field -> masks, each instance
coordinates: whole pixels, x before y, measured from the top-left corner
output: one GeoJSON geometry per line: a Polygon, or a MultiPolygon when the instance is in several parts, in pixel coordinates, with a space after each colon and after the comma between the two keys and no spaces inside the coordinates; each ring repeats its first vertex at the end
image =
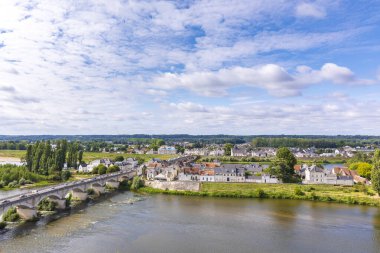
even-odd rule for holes
{"type": "Polygon", "coordinates": [[[1,158],[17,158],[19,159],[25,156],[26,152],[25,150],[0,150],[0,161],[4,159],[1,158]]]}
{"type": "Polygon", "coordinates": [[[111,153],[93,152],[84,152],[83,159],[85,162],[89,162],[96,159],[105,158],[113,159],[117,156],[121,155],[125,158],[130,158],[143,159],[145,163],[153,158],[158,158],[163,160],[167,160],[171,158],[177,157],[179,155],[165,155],[137,154],[130,154],[124,153],[120,154],[116,153],[111,153]]]}
{"type": "MultiPolygon", "coordinates": [[[[140,158],[144,160],[145,162],[148,161],[153,158],[157,158],[165,160],[179,156],[177,155],[161,155],[139,154],[134,154],[120,153],[122,154],[114,153],[92,152],[84,152],[83,159],[85,162],[89,162],[96,159],[105,158],[114,159],[116,156],[123,155],[125,159],[131,157],[136,159],[140,158]]],[[[20,159],[24,157],[26,153],[26,151],[22,150],[0,150],[0,161],[12,158],[16,158],[20,159]]]]}
{"type": "Polygon", "coordinates": [[[358,185],[352,187],[325,185],[309,185],[287,184],[265,184],[243,183],[202,183],[200,192],[176,191],[167,191],[150,188],[143,188],[139,191],[147,193],[158,193],[184,195],[206,196],[213,197],[251,198],[293,199],[328,202],[332,202],[376,206],[380,206],[380,198],[368,186],[358,185]]]}

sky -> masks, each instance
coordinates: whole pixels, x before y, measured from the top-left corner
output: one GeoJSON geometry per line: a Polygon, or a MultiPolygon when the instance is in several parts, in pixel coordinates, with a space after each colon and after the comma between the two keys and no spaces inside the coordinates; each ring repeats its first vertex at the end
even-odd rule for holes
{"type": "Polygon", "coordinates": [[[217,0],[151,1],[95,0],[91,1],[25,0],[0,0],[0,134],[155,134],[224,134],[245,135],[268,134],[309,134],[332,135],[343,134],[380,135],[380,2],[368,0],[343,1],[321,0],[313,1],[299,0],[217,0]]]}

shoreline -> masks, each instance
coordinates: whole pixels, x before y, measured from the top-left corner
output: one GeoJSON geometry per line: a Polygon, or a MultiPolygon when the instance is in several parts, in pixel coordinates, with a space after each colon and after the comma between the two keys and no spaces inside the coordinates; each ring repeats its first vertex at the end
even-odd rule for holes
{"type": "MultiPolygon", "coordinates": [[[[281,185],[281,187],[274,187],[278,185],[262,185],[256,184],[248,190],[246,189],[235,190],[225,189],[214,189],[219,187],[209,187],[211,183],[201,184],[201,191],[195,191],[171,190],[165,190],[148,187],[142,187],[136,192],[148,194],[166,194],[171,195],[192,196],[226,198],[246,198],[269,199],[278,199],[301,200],[319,202],[336,203],[354,205],[370,206],[375,207],[380,207],[380,198],[377,196],[364,195],[355,188],[354,187],[349,195],[342,192],[339,194],[334,194],[328,191],[331,186],[325,189],[319,185],[294,185],[296,184],[281,185]],[[353,191],[358,195],[351,195],[353,191]]],[[[236,184],[232,186],[240,186],[240,183],[227,183],[230,184],[236,184]]],[[[224,186],[227,184],[220,183],[216,183],[224,186]]],[[[339,189],[344,187],[335,186],[339,189]]]]}

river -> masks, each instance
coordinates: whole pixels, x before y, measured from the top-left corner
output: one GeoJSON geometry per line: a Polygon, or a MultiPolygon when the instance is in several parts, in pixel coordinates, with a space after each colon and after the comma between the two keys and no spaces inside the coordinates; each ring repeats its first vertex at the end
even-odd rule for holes
{"type": "Polygon", "coordinates": [[[233,252],[250,252],[265,253],[282,252],[286,253],[317,252],[329,253],[338,252],[358,252],[363,253],[380,252],[380,209],[369,207],[310,202],[306,201],[210,198],[158,195],[139,197],[130,192],[124,192],[94,203],[90,203],[66,213],[43,218],[39,222],[23,224],[0,234],[0,252],[124,252],[128,253],[163,252],[167,253],[214,252],[222,253],[233,252]]]}

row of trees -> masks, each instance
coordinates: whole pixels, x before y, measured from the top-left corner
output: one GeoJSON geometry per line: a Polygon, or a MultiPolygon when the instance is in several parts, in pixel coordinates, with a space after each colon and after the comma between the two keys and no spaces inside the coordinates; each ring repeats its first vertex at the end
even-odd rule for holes
{"type": "Polygon", "coordinates": [[[55,148],[53,148],[50,141],[45,141],[37,142],[28,146],[27,151],[25,158],[27,165],[27,169],[32,172],[37,174],[44,175],[48,175],[61,172],[66,162],[68,167],[77,168],[77,164],[82,161],[83,153],[80,146],[77,142],[71,142],[69,143],[65,140],[61,140],[56,142],[55,148]]]}
{"type": "Polygon", "coordinates": [[[26,150],[28,143],[24,141],[20,142],[10,141],[1,141],[0,144],[0,150],[26,150]]]}
{"type": "Polygon", "coordinates": [[[253,147],[271,147],[275,148],[284,147],[293,147],[306,148],[310,147],[321,148],[337,148],[342,147],[347,145],[351,146],[355,145],[359,145],[361,143],[351,140],[337,139],[319,138],[321,139],[313,138],[299,138],[277,137],[271,138],[255,138],[252,142],[253,147]]]}

